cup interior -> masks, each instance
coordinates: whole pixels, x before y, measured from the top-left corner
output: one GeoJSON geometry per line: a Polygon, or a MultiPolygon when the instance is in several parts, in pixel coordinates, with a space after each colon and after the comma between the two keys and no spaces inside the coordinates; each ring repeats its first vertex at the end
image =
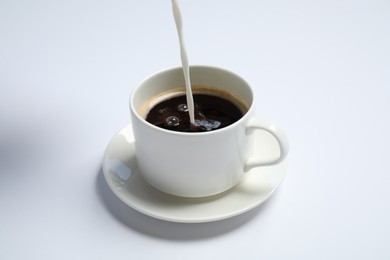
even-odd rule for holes
{"type": "MultiPolygon", "coordinates": [[[[191,66],[190,71],[191,85],[200,85],[223,90],[239,100],[246,106],[247,110],[251,108],[253,100],[253,93],[247,82],[239,76],[227,70],[214,67],[204,66],[191,66]]],[[[144,118],[145,116],[143,105],[153,98],[163,93],[173,89],[177,89],[185,85],[182,67],[178,67],[159,72],[145,79],[131,95],[130,104],[131,109],[135,112],[138,117],[144,118]]]]}

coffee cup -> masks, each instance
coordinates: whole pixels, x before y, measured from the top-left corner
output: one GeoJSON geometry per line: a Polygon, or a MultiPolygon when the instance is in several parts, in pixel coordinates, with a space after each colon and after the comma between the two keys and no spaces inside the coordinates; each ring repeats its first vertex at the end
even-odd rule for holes
{"type": "Polygon", "coordinates": [[[155,104],[184,89],[185,84],[182,67],[172,68],[158,72],[146,78],[132,92],[129,103],[133,130],[135,141],[135,149],[137,164],[141,175],[150,185],[163,192],[180,197],[203,197],[218,194],[228,190],[236,185],[248,174],[257,174],[250,171],[252,168],[270,166],[280,163],[286,158],[288,151],[288,140],[283,131],[275,123],[257,118],[254,114],[255,97],[249,84],[241,77],[230,71],[220,68],[208,66],[190,66],[191,82],[193,86],[201,86],[198,91],[220,96],[236,104],[243,111],[241,117],[235,122],[220,129],[203,132],[181,132],[164,129],[151,123],[146,120],[147,113],[155,104]],[[262,158],[256,158],[251,154],[254,134],[255,131],[266,131],[274,137],[280,151],[279,157],[270,159],[262,158]]]}

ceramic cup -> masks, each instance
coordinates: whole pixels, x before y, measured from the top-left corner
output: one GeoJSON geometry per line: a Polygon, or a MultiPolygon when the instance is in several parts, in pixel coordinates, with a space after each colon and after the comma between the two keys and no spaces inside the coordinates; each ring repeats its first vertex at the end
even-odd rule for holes
{"type": "Polygon", "coordinates": [[[135,141],[136,157],[139,170],[144,179],[152,186],[166,193],[183,197],[204,197],[224,192],[237,184],[248,174],[255,174],[250,172],[250,168],[267,166],[279,163],[284,160],[288,152],[288,141],[282,130],[272,122],[261,120],[254,116],[254,97],[252,89],[246,81],[236,74],[221,68],[206,66],[192,66],[190,69],[191,85],[202,85],[222,89],[243,102],[247,106],[247,111],[243,117],[236,122],[224,128],[208,132],[188,133],[166,130],[153,125],[145,120],[144,104],[161,93],[185,85],[182,68],[180,67],[161,71],[145,79],[132,93],[130,99],[130,108],[135,141]],[[280,156],[269,160],[251,157],[253,131],[267,131],[276,139],[280,149],[280,156]]]}

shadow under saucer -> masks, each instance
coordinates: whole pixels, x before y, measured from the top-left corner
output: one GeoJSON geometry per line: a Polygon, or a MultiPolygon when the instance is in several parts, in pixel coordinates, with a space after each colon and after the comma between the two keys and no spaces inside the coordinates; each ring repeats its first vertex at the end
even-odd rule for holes
{"type": "Polygon", "coordinates": [[[158,219],[145,215],[130,207],[116,197],[107,184],[102,170],[101,168],[96,177],[96,190],[99,198],[104,206],[115,219],[119,221],[122,225],[135,231],[146,235],[158,238],[179,241],[184,241],[204,239],[219,236],[235,230],[250,221],[269,205],[269,200],[256,208],[247,212],[234,217],[218,221],[202,223],[179,223],[166,221],[158,219]]]}

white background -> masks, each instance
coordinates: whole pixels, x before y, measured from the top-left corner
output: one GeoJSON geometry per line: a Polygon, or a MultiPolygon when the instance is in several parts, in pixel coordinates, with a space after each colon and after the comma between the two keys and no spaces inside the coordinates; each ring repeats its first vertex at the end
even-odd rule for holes
{"type": "Polygon", "coordinates": [[[390,2],[385,0],[332,0],[328,1],[238,0],[181,0],[185,38],[190,63],[220,66],[242,75],[254,86],[257,100],[257,113],[260,117],[272,119],[282,125],[290,139],[289,169],[286,178],[275,194],[266,203],[243,215],[218,222],[201,224],[178,224],[152,219],[128,207],[113,195],[102,175],[101,164],[104,151],[111,137],[129,122],[128,98],[133,88],[144,78],[157,70],[180,65],[178,41],[169,0],[59,1],[0,0],[0,259],[320,259],[390,259],[390,165],[390,2]]]}

